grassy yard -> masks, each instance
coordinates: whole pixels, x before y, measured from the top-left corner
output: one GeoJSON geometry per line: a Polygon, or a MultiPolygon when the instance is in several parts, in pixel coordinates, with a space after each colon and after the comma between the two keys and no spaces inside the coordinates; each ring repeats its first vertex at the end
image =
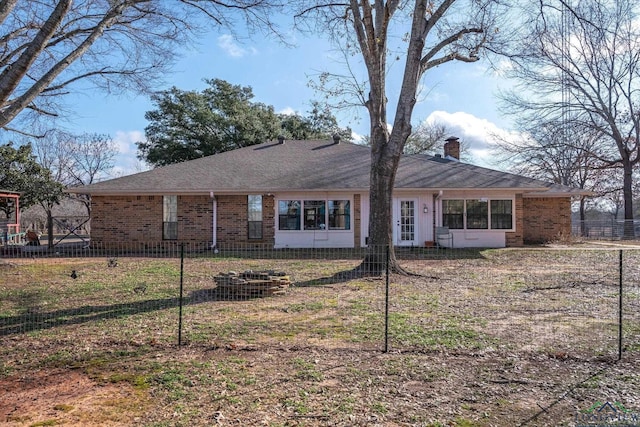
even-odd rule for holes
{"type": "Polygon", "coordinates": [[[182,345],[178,346],[180,259],[170,258],[37,258],[0,260],[0,391],[0,424],[27,426],[62,425],[96,425],[188,426],[203,425],[328,426],[571,426],[605,401],[625,406],[626,414],[640,416],[640,251],[624,251],[624,354],[618,363],[618,252],[589,250],[498,250],[400,253],[402,265],[417,275],[389,277],[388,353],[385,349],[385,278],[341,278],[337,273],[348,271],[358,264],[358,257],[274,259],[200,256],[184,259],[182,345]],[[219,271],[284,270],[294,283],[284,295],[250,300],[230,300],[216,290],[213,278],[219,271]]]}

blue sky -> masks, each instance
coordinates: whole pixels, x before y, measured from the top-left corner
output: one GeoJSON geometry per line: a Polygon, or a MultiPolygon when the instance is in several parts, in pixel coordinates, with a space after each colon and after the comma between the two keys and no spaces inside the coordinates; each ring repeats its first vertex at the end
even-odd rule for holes
{"type": "MultiPolygon", "coordinates": [[[[341,69],[330,46],[323,38],[297,38],[295,47],[286,47],[273,40],[265,39],[237,42],[230,35],[211,33],[192,49],[185,50],[181,59],[156,89],[161,90],[175,85],[182,90],[201,89],[205,87],[203,78],[219,78],[234,84],[252,87],[255,101],[273,105],[277,112],[295,111],[305,115],[310,108],[310,101],[322,97],[307,86],[310,79],[321,71],[341,69]]],[[[470,145],[474,163],[490,165],[490,145],[493,133],[508,133],[511,126],[510,122],[500,114],[495,96],[497,90],[509,83],[488,69],[488,64],[481,61],[473,64],[461,63],[449,63],[429,71],[423,80],[424,91],[414,111],[414,124],[426,120],[435,120],[447,126],[451,133],[470,145]]],[[[73,116],[67,126],[74,132],[93,132],[109,134],[117,143],[120,152],[113,175],[129,174],[144,169],[145,165],[136,160],[136,142],[144,138],[144,128],[148,124],[143,114],[154,107],[148,97],[131,95],[113,96],[97,92],[84,92],[73,97],[71,107],[73,116]]],[[[368,134],[368,122],[366,111],[362,108],[357,119],[354,111],[335,111],[341,126],[350,126],[358,136],[368,134]]],[[[387,120],[392,121],[395,98],[392,89],[388,94],[390,115],[387,120]]],[[[394,68],[400,70],[402,64],[398,63],[394,68]]]]}

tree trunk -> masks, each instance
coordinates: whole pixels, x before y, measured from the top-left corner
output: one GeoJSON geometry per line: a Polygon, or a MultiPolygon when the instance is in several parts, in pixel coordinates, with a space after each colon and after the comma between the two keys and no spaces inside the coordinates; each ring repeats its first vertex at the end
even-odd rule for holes
{"type": "Polygon", "coordinates": [[[54,246],[53,229],[53,220],[52,213],[51,209],[47,209],[47,231],[48,235],[47,246],[49,250],[52,250],[54,246]]]}
{"type": "Polygon", "coordinates": [[[376,139],[372,141],[372,164],[370,178],[370,192],[369,197],[370,205],[368,251],[360,267],[361,272],[370,275],[379,275],[385,272],[387,260],[387,247],[388,249],[388,267],[390,271],[403,274],[408,274],[398,263],[394,250],[392,217],[393,189],[398,166],[403,144],[406,140],[394,132],[390,137],[386,131],[382,129],[371,132],[376,139]]]}
{"type": "Polygon", "coordinates": [[[368,252],[359,269],[367,274],[380,274],[384,270],[386,257],[382,257],[389,250],[389,271],[407,274],[398,264],[393,245],[392,210],[393,191],[397,168],[407,139],[411,133],[411,119],[416,100],[419,80],[427,69],[454,60],[474,62],[479,58],[475,54],[484,42],[479,43],[470,56],[455,50],[443,56],[437,56],[469,33],[481,33],[483,28],[465,28],[443,39],[427,52],[423,52],[428,35],[456,0],[444,0],[436,7],[429,2],[416,1],[412,13],[412,21],[402,81],[391,132],[388,131],[386,84],[387,34],[389,23],[400,2],[385,2],[381,0],[370,2],[351,0],[349,9],[353,14],[352,22],[368,74],[370,93],[365,105],[369,113],[371,134],[371,143],[370,204],[368,252]]]}
{"type": "Polygon", "coordinates": [[[389,255],[390,269],[396,271],[397,265],[392,237],[392,196],[396,170],[393,160],[388,152],[388,143],[375,145],[382,148],[372,151],[372,164],[370,176],[370,192],[369,196],[370,208],[369,222],[368,251],[361,265],[361,269],[368,274],[378,275],[385,271],[386,255],[386,248],[389,247],[389,255]]]}
{"type": "MultiPolygon", "coordinates": [[[[420,30],[424,12],[421,5],[414,13],[420,17],[414,19],[411,42],[409,46],[401,90],[398,99],[392,130],[390,134],[387,127],[386,112],[385,73],[379,67],[373,67],[368,63],[371,93],[367,107],[369,112],[371,127],[371,144],[372,148],[370,184],[369,251],[359,268],[367,274],[378,275],[383,272],[385,266],[381,255],[389,248],[388,267],[390,271],[403,274],[409,274],[397,262],[393,243],[392,210],[393,191],[397,169],[406,141],[411,133],[411,119],[420,72],[420,60],[424,42],[420,30]]],[[[384,64],[384,56],[380,56],[378,64],[384,64]]]]}

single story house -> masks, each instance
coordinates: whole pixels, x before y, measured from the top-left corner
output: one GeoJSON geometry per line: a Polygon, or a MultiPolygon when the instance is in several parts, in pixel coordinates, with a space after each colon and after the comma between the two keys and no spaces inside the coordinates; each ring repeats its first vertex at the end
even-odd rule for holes
{"type": "MultiPolygon", "coordinates": [[[[367,246],[369,211],[370,147],[333,140],[286,141],[281,139],[68,190],[73,193],[90,194],[92,206],[91,241],[101,245],[134,246],[154,242],[182,242],[206,244],[210,247],[238,245],[251,246],[266,245],[276,248],[351,248],[367,246]]],[[[579,190],[460,162],[458,138],[451,138],[446,142],[444,155],[404,155],[399,164],[393,195],[393,239],[396,246],[429,246],[436,242],[446,246],[465,247],[494,247],[519,246],[529,242],[545,242],[569,235],[571,230],[571,199],[579,190]],[[444,230],[450,239],[442,240],[435,234],[444,230]]]]}

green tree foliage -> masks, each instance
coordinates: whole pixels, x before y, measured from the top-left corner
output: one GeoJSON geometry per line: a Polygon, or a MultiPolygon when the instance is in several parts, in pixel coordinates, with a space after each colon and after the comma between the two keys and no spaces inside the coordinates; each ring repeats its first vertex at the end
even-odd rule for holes
{"type": "Polygon", "coordinates": [[[339,128],[337,120],[328,109],[314,102],[308,116],[302,116],[298,114],[275,114],[273,106],[252,102],[254,96],[251,88],[234,85],[219,79],[206,80],[210,87],[202,91],[184,91],[175,87],[155,94],[152,98],[157,108],[144,114],[150,123],[145,129],[146,141],[137,143],[139,152],[138,157],[156,167],[198,158],[268,141],[276,138],[281,135],[288,139],[331,139],[334,134],[340,135],[342,140],[351,140],[351,128],[339,128]]]}
{"type": "Polygon", "coordinates": [[[145,129],[146,141],[137,143],[139,151],[138,157],[156,167],[193,159],[263,142],[277,137],[280,131],[278,118],[272,106],[251,102],[254,96],[251,87],[243,87],[218,79],[206,80],[210,87],[202,91],[184,91],[175,87],[151,96],[157,108],[146,113],[145,118],[151,122],[145,129]]]}
{"type": "Polygon", "coordinates": [[[315,101],[312,104],[312,108],[307,117],[302,116],[298,114],[279,114],[279,118],[281,123],[281,134],[286,138],[298,140],[321,139],[330,139],[336,134],[340,136],[341,140],[348,141],[352,141],[352,131],[349,127],[341,128],[338,123],[336,118],[326,106],[323,107],[319,102],[315,101]]]}
{"type": "Polygon", "coordinates": [[[350,127],[342,128],[340,127],[335,116],[331,113],[327,107],[323,107],[317,102],[313,102],[311,111],[307,117],[296,114],[279,114],[281,129],[281,133],[285,138],[297,140],[324,139],[332,139],[334,135],[338,134],[343,141],[352,141],[352,131],[350,127]]]}
{"type": "MultiPolygon", "coordinates": [[[[39,164],[36,160],[30,144],[23,145],[16,148],[11,143],[0,146],[0,189],[22,192],[20,199],[20,206],[24,209],[37,203],[46,202],[56,203],[62,196],[63,186],[52,179],[50,171],[39,164]]],[[[0,199],[0,210],[8,217],[12,215],[14,207],[7,205],[6,201],[0,199]]]]}

